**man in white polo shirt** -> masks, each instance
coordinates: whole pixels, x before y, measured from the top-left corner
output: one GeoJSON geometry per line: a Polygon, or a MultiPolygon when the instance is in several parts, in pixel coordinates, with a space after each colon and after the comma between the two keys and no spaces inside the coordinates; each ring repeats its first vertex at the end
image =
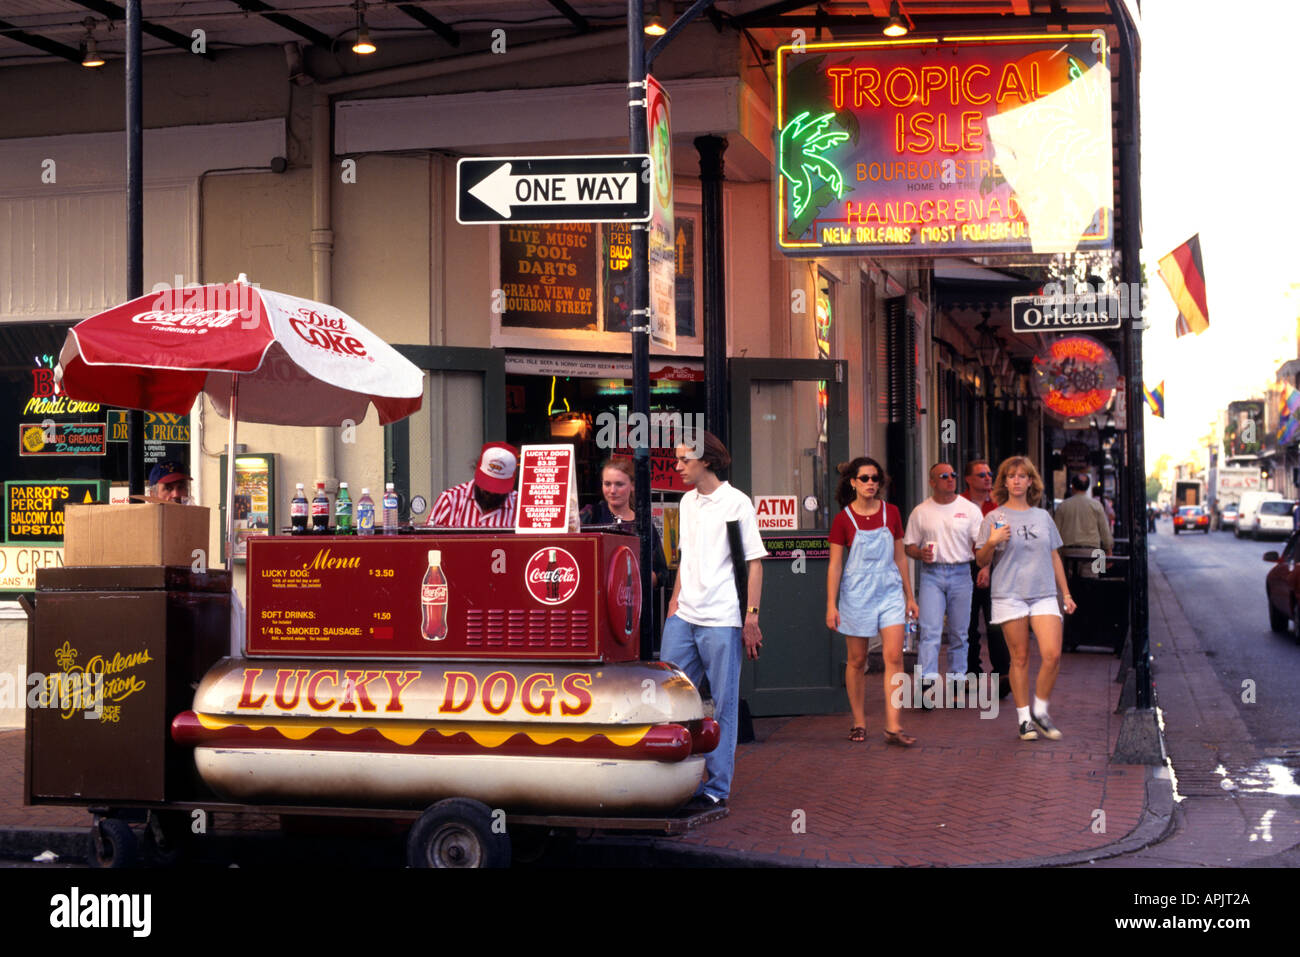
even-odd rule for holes
{"type": "MultiPolygon", "coordinates": [[[[968,629],[972,596],[970,564],[973,560],[973,549],[982,521],[981,508],[956,492],[956,467],[944,462],[931,467],[929,481],[934,494],[914,508],[909,518],[903,541],[906,555],[922,562],[917,593],[920,608],[918,665],[927,684],[938,678],[938,653],[947,615],[948,673],[955,681],[964,682],[967,670],[968,629]]],[[[922,702],[928,707],[933,698],[923,693],[922,702]]]]}
{"type": "Polygon", "coordinates": [[[690,489],[679,504],[680,564],[663,631],[660,659],[680,667],[697,687],[707,675],[721,736],[717,748],[706,756],[707,780],[686,808],[701,811],[726,804],[734,767],[742,647],[748,658],[757,660],[762,641],[758,622],[762,583],[761,559],[766,555],[751,499],[717,475],[728,468],[732,459],[724,445],[713,435],[704,431],[701,442],[676,447],[676,469],[690,489]],[[739,522],[741,549],[747,570],[747,606],[742,617],[727,529],[728,521],[739,522]]]}

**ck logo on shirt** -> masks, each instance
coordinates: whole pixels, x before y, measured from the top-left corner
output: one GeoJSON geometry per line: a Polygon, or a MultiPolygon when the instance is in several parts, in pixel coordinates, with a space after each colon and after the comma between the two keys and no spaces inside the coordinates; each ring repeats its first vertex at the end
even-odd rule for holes
{"type": "Polygon", "coordinates": [[[1021,537],[1027,540],[1039,538],[1037,534],[1029,525],[1022,525],[1016,530],[1021,537]]]}

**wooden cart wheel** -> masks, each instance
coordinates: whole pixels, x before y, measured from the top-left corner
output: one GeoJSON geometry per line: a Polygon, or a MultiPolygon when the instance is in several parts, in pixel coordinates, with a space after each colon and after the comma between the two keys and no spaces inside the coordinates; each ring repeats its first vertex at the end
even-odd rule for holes
{"type": "Polygon", "coordinates": [[[138,859],[138,846],[134,833],[126,822],[113,818],[99,818],[91,827],[91,844],[88,862],[93,867],[118,869],[133,867],[138,859]]]}
{"type": "Polygon", "coordinates": [[[502,868],[510,866],[511,848],[509,834],[493,832],[493,811],[481,802],[464,798],[452,798],[438,802],[425,811],[410,830],[407,843],[407,865],[414,868],[502,868]]]}

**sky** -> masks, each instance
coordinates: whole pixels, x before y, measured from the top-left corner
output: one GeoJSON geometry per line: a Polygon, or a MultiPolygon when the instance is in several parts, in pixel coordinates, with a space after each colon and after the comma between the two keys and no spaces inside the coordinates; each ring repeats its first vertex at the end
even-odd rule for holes
{"type": "Polygon", "coordinates": [[[1296,96],[1296,39],[1300,34],[1300,2],[1277,0],[1239,5],[1248,25],[1235,29],[1223,21],[1233,7],[1204,0],[1145,0],[1141,5],[1142,70],[1141,97],[1143,256],[1150,285],[1143,346],[1145,383],[1152,387],[1165,380],[1165,420],[1146,412],[1146,463],[1150,470],[1163,452],[1183,461],[1230,401],[1261,396],[1279,364],[1297,356],[1297,316],[1300,310],[1300,190],[1296,183],[1300,134],[1296,96]],[[1206,278],[1210,326],[1202,335],[1175,338],[1176,308],[1156,269],[1158,259],[1198,232],[1206,278]]]}

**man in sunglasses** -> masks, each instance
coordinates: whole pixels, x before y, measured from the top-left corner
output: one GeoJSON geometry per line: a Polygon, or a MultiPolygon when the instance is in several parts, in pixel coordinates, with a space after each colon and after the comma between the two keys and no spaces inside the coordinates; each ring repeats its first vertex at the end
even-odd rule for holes
{"type": "MultiPolygon", "coordinates": [[[[978,674],[982,673],[981,654],[980,616],[983,615],[987,634],[990,666],[999,677],[999,696],[1004,697],[1010,693],[1009,675],[1010,657],[1000,626],[991,623],[990,566],[980,569],[972,565],[974,581],[969,629],[968,668],[971,673],[978,674]]],[[[975,459],[967,464],[964,479],[966,488],[965,497],[980,508],[984,516],[998,507],[991,494],[994,474],[987,460],[975,459]]]]}
{"type": "Polygon", "coordinates": [[[923,682],[922,699],[924,708],[936,701],[929,685],[939,679],[938,654],[947,619],[948,670],[956,689],[963,689],[967,671],[967,640],[973,584],[970,567],[974,554],[974,546],[983,518],[980,508],[956,492],[957,474],[954,466],[940,462],[931,468],[929,482],[934,493],[911,511],[903,541],[906,555],[922,562],[917,593],[920,610],[920,640],[918,660],[923,682]]]}

